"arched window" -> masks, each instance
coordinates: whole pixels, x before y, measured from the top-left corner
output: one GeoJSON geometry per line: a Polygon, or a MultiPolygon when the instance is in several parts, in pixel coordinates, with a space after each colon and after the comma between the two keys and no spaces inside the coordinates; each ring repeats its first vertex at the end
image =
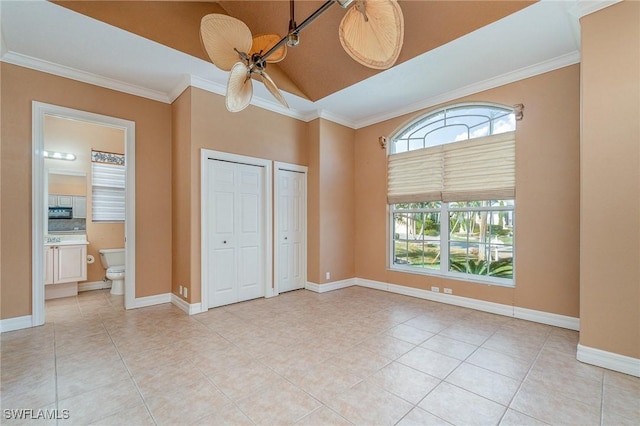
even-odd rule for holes
{"type": "Polygon", "coordinates": [[[461,104],[433,112],[414,120],[391,137],[388,173],[388,198],[390,206],[391,269],[413,272],[448,276],[452,278],[514,286],[515,154],[515,115],[513,109],[489,104],[461,104]]]}
{"type": "Polygon", "coordinates": [[[474,104],[455,106],[440,110],[415,120],[399,132],[396,136],[392,138],[391,153],[398,153],[435,146],[458,141],[471,139],[508,132],[515,130],[515,115],[512,109],[490,105],[474,104]]]}

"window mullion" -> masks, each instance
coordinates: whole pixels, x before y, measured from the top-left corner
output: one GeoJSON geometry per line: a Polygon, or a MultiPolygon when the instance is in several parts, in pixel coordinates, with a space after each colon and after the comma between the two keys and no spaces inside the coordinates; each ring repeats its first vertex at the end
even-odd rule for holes
{"type": "Polygon", "coordinates": [[[449,271],[449,230],[450,226],[449,207],[449,203],[443,202],[441,204],[440,235],[440,270],[445,272],[449,271]]]}

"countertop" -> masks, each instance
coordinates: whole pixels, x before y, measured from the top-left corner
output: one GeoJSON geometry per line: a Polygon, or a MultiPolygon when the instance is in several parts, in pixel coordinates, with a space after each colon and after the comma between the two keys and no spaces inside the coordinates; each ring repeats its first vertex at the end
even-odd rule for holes
{"type": "Polygon", "coordinates": [[[44,240],[44,245],[47,246],[76,245],[88,245],[89,243],[87,240],[86,234],[82,234],[78,235],[45,235],[44,240]]]}

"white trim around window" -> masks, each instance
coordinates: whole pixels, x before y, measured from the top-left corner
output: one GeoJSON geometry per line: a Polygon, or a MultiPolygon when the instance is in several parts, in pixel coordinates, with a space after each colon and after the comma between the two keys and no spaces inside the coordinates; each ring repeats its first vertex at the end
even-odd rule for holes
{"type": "MultiPolygon", "coordinates": [[[[439,207],[427,208],[398,208],[394,205],[389,205],[388,224],[388,270],[392,271],[422,275],[434,276],[462,281],[501,286],[510,288],[515,287],[516,268],[515,249],[515,204],[507,205],[456,207],[450,207],[450,203],[442,202],[439,207]],[[512,231],[512,244],[503,248],[510,251],[511,259],[512,277],[508,278],[460,272],[450,270],[450,213],[455,212],[479,212],[480,210],[490,215],[507,212],[511,212],[511,220],[510,227],[512,231]],[[396,230],[395,213],[400,214],[423,213],[431,213],[440,216],[439,227],[439,236],[431,238],[432,244],[440,246],[438,269],[432,268],[415,266],[409,263],[402,263],[398,260],[396,252],[396,230]]],[[[411,239],[408,230],[404,236],[409,247],[410,242],[416,244],[425,243],[424,233],[422,239],[417,238],[411,239]]],[[[466,241],[467,247],[480,243],[466,241]]],[[[481,244],[492,244],[487,242],[481,244]]]]}

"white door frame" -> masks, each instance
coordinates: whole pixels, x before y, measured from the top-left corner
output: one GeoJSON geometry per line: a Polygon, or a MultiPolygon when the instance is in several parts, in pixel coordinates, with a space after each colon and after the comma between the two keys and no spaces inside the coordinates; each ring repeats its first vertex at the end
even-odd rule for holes
{"type": "Polygon", "coordinates": [[[206,195],[208,191],[208,180],[205,172],[209,159],[225,161],[264,167],[263,191],[263,222],[262,226],[263,238],[264,283],[265,287],[264,292],[266,298],[274,296],[272,284],[272,263],[273,259],[272,246],[272,232],[273,228],[272,221],[272,161],[264,159],[234,154],[201,148],[201,157],[200,173],[201,181],[201,197],[200,201],[201,223],[201,312],[205,312],[209,309],[208,304],[209,290],[208,286],[209,280],[206,255],[209,251],[208,235],[209,225],[205,212],[206,195]]]}
{"type": "MultiPolygon", "coordinates": [[[[279,226],[279,214],[282,207],[280,204],[280,172],[285,171],[302,173],[304,176],[303,188],[304,186],[304,201],[305,211],[303,225],[303,257],[302,261],[303,285],[304,289],[307,281],[307,193],[307,185],[308,167],[282,162],[274,162],[275,185],[274,194],[275,203],[274,210],[274,235],[278,236],[280,231],[279,226]]],[[[278,282],[280,263],[280,246],[277,242],[274,246],[275,255],[274,262],[274,296],[280,293],[278,286],[278,282]]]]}
{"type": "Polygon", "coordinates": [[[46,217],[46,205],[44,185],[45,173],[43,152],[44,148],[44,120],[46,115],[92,123],[124,130],[125,139],[126,173],[126,190],[125,247],[126,254],[125,265],[126,274],[125,281],[125,309],[135,308],[135,123],[131,121],[50,104],[32,101],[32,326],[40,326],[45,323],[44,306],[43,247],[44,241],[46,217]]]}

